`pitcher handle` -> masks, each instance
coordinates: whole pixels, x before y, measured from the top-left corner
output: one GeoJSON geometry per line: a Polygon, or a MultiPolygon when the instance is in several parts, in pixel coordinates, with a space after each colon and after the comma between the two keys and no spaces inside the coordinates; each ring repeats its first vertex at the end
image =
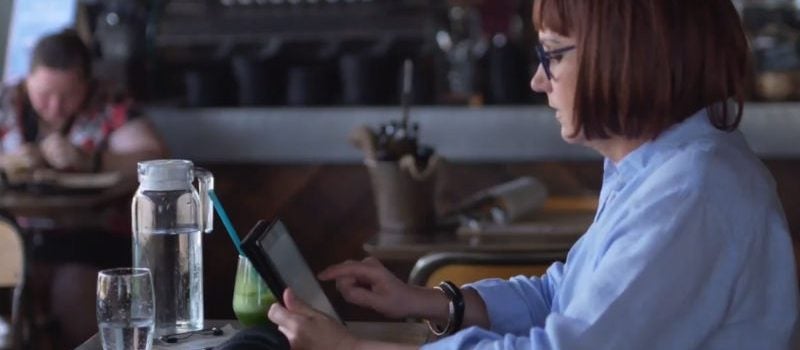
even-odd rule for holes
{"type": "Polygon", "coordinates": [[[194,171],[195,175],[198,180],[198,193],[200,201],[200,209],[202,217],[201,222],[201,230],[205,233],[210,233],[213,229],[213,214],[214,216],[213,207],[209,195],[209,190],[214,190],[214,179],[212,174],[206,169],[199,167],[194,167],[194,171]]]}

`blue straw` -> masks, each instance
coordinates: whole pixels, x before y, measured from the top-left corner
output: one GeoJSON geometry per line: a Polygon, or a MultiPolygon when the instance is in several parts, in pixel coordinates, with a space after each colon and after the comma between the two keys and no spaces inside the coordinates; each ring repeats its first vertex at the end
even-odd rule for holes
{"type": "Polygon", "coordinates": [[[239,255],[244,256],[244,254],[240,247],[241,243],[238,234],[232,224],[221,203],[214,190],[209,190],[208,194],[212,201],[215,210],[225,226],[226,230],[239,254],[239,255]]]}

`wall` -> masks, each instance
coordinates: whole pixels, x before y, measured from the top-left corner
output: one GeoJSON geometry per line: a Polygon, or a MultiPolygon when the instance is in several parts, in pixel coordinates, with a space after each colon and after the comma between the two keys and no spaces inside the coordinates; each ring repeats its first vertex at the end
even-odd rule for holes
{"type": "MultiPolygon", "coordinates": [[[[318,108],[199,108],[149,107],[144,110],[165,138],[174,156],[201,162],[230,163],[342,163],[361,164],[362,154],[348,142],[348,137],[357,126],[366,125],[376,131],[381,123],[400,119],[402,109],[392,106],[376,107],[318,108]],[[198,140],[212,140],[215,142],[198,142],[198,140]]],[[[541,105],[525,106],[489,106],[478,108],[451,106],[424,106],[412,108],[410,120],[420,125],[420,141],[433,147],[449,160],[463,162],[513,162],[551,160],[600,160],[599,155],[588,148],[563,142],[553,110],[541,105]]],[[[765,158],[800,159],[800,148],[796,146],[797,135],[800,135],[800,103],[747,103],[745,108],[740,129],[757,155],[765,158]]]]}
{"type": "Polygon", "coordinates": [[[0,77],[2,77],[3,69],[5,62],[5,54],[8,34],[8,30],[10,23],[11,11],[13,0],[0,0],[0,77]]]}

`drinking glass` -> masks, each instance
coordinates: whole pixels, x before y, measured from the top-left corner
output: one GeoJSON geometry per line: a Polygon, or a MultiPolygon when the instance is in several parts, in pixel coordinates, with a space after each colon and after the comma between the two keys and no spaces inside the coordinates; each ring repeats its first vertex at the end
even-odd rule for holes
{"type": "Polygon", "coordinates": [[[233,309],[237,319],[244,326],[264,325],[269,323],[267,316],[267,311],[270,305],[276,300],[274,296],[253,266],[247,257],[239,255],[233,295],[233,309]]]}
{"type": "Polygon", "coordinates": [[[97,286],[97,301],[96,314],[101,337],[103,350],[150,350],[153,342],[155,308],[152,279],[149,269],[143,268],[115,268],[99,272],[97,286]]]}

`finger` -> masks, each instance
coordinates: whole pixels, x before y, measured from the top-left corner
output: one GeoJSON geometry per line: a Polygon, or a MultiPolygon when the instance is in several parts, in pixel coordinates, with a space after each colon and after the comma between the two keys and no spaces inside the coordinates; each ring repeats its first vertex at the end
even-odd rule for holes
{"type": "Polygon", "coordinates": [[[353,277],[359,280],[370,280],[374,281],[379,280],[383,277],[382,271],[375,266],[363,263],[364,262],[354,262],[350,263],[345,263],[331,267],[320,273],[320,279],[325,280],[337,279],[344,277],[353,277]]]}
{"type": "MultiPolygon", "coordinates": [[[[43,142],[38,146],[38,148],[41,153],[46,153],[50,152],[51,148],[52,148],[49,143],[43,142]]],[[[33,148],[30,148],[26,149],[26,154],[30,154],[33,153],[33,148]]]]}
{"type": "Polygon", "coordinates": [[[51,150],[58,149],[60,144],[57,139],[56,139],[52,137],[48,137],[41,142],[41,148],[51,150]]]}
{"type": "Polygon", "coordinates": [[[363,306],[376,307],[382,304],[380,296],[369,290],[364,288],[356,287],[348,288],[340,291],[345,300],[351,303],[363,306]]]}
{"type": "Polygon", "coordinates": [[[270,321],[291,331],[296,332],[301,326],[305,322],[311,318],[304,315],[293,312],[278,303],[274,303],[267,312],[267,316],[270,321]]]}
{"type": "Polygon", "coordinates": [[[280,326],[287,326],[294,323],[291,320],[291,316],[288,310],[282,306],[278,303],[273,303],[268,310],[267,313],[268,318],[274,323],[280,326]]]}
{"type": "Polygon", "coordinates": [[[339,269],[340,266],[351,264],[355,262],[356,261],[350,260],[346,260],[346,261],[336,264],[330,266],[326,268],[322,271],[318,273],[317,277],[322,280],[329,280],[334,278],[327,278],[330,273],[329,271],[339,269]]]}
{"type": "Polygon", "coordinates": [[[369,265],[379,267],[383,267],[382,263],[376,258],[372,256],[369,256],[361,260],[365,263],[369,265]]]}
{"type": "Polygon", "coordinates": [[[296,296],[294,292],[288,287],[283,294],[283,298],[286,305],[286,309],[290,311],[307,317],[312,318],[317,314],[317,312],[296,296]]]}
{"type": "Polygon", "coordinates": [[[347,276],[349,277],[343,277],[336,280],[336,286],[337,290],[341,290],[340,291],[344,289],[351,288],[357,285],[357,280],[356,278],[347,276]]]}
{"type": "Polygon", "coordinates": [[[341,284],[337,284],[337,289],[340,293],[340,294],[346,298],[350,295],[352,294],[353,290],[360,289],[364,289],[368,288],[362,285],[362,284],[355,283],[351,283],[343,284],[345,283],[341,284]]]}

